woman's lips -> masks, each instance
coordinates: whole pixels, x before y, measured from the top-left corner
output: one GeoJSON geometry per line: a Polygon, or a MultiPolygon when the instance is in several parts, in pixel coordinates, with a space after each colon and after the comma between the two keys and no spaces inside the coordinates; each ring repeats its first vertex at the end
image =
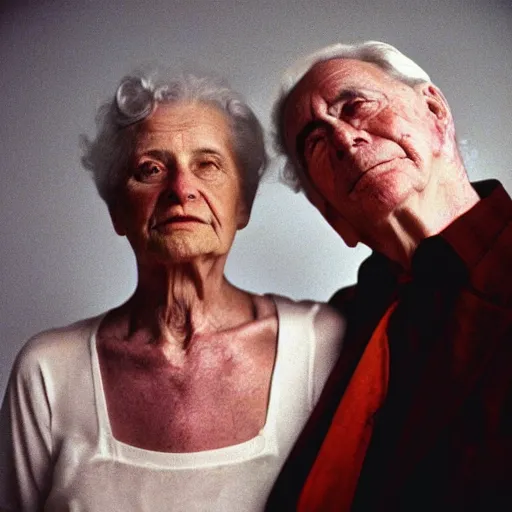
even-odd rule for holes
{"type": "Polygon", "coordinates": [[[194,216],[190,215],[176,215],[168,218],[162,221],[155,223],[153,229],[160,229],[170,225],[175,226],[183,225],[193,223],[207,224],[204,220],[199,217],[194,216]]]}

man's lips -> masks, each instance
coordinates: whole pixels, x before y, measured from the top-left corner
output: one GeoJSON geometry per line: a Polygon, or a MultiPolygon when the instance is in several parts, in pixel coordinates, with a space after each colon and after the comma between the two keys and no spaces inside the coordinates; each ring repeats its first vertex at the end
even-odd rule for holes
{"type": "Polygon", "coordinates": [[[393,159],[384,160],[377,163],[371,166],[364,171],[363,175],[381,165],[383,165],[392,161],[396,159],[395,158],[391,158],[393,159]]]}
{"type": "Polygon", "coordinates": [[[398,157],[396,158],[392,158],[385,160],[380,161],[374,164],[369,167],[358,176],[350,190],[349,194],[350,193],[354,190],[362,179],[371,171],[375,169],[380,166],[387,164],[396,160],[400,160],[402,158],[398,157]]]}

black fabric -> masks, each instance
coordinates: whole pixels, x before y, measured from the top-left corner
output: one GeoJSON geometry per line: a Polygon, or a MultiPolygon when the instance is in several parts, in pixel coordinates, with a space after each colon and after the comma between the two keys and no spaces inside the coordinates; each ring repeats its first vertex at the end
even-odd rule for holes
{"type": "MultiPolygon", "coordinates": [[[[420,385],[432,376],[427,375],[429,358],[437,343],[444,343],[442,333],[451,318],[454,304],[461,288],[468,281],[468,273],[463,263],[448,244],[440,236],[423,240],[419,246],[412,261],[411,279],[397,287],[399,303],[390,320],[388,334],[391,371],[386,399],[375,420],[375,425],[354,500],[352,511],[377,510],[384,496],[389,504],[393,499],[393,489],[385,477],[404,432],[405,423],[420,385]]],[[[414,510],[423,510],[428,502],[423,496],[418,495],[414,510]]]]}
{"type": "Polygon", "coordinates": [[[399,301],[388,326],[390,353],[390,375],[388,393],[383,406],[375,417],[375,427],[360,477],[352,511],[390,510],[408,512],[443,510],[461,511],[512,510],[512,430],[512,375],[512,201],[498,182],[490,180],[474,185],[482,200],[438,235],[422,241],[415,252],[408,275],[382,255],[374,253],[360,267],[357,286],[341,290],[329,302],[346,316],[348,325],[343,352],[326,385],[318,404],[283,468],[269,499],[267,511],[295,510],[302,489],[345,390],[376,325],[393,300],[399,301]]]}

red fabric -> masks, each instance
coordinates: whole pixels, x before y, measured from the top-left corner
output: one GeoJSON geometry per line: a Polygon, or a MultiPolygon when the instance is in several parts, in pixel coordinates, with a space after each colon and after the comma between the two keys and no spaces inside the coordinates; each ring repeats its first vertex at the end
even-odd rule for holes
{"type": "Polygon", "coordinates": [[[302,512],[335,510],[339,512],[349,512],[360,472],[371,437],[373,428],[373,417],[383,403],[387,391],[389,367],[389,350],[386,330],[390,316],[396,305],[394,303],[387,311],[376,327],[337,410],[328,434],[323,443],[318,456],[306,482],[299,500],[298,511],[302,512]]]}
{"type": "MultiPolygon", "coordinates": [[[[415,255],[414,272],[409,283],[401,283],[398,267],[379,253],[372,254],[359,268],[357,286],[339,291],[329,302],[347,317],[347,331],[342,354],[325,387],[323,394],[281,472],[267,503],[268,512],[295,512],[303,492],[306,506],[306,485],[329,434],[331,425],[375,326],[390,303],[399,300],[389,324],[390,371],[386,401],[376,417],[370,444],[364,458],[350,512],[386,511],[401,512],[430,512],[440,510],[456,512],[481,512],[491,510],[512,510],[512,201],[498,182],[487,181],[474,185],[482,200],[438,235],[422,242],[415,255]]],[[[323,503],[319,497],[309,510],[341,510],[329,485],[327,476],[318,479],[319,490],[308,483],[308,493],[329,495],[323,503]]]]}

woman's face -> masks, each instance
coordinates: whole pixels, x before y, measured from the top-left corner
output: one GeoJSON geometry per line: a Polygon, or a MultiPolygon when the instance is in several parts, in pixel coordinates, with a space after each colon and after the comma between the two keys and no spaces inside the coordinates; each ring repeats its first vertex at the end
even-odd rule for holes
{"type": "Polygon", "coordinates": [[[243,200],[241,177],[236,161],[232,145],[230,129],[226,115],[215,107],[208,104],[197,102],[182,102],[170,105],[159,105],[155,112],[143,123],[135,144],[134,157],[120,185],[110,211],[117,234],[127,236],[139,263],[175,263],[189,261],[195,258],[224,256],[228,253],[237,229],[244,227],[248,220],[248,212],[243,200]]]}

